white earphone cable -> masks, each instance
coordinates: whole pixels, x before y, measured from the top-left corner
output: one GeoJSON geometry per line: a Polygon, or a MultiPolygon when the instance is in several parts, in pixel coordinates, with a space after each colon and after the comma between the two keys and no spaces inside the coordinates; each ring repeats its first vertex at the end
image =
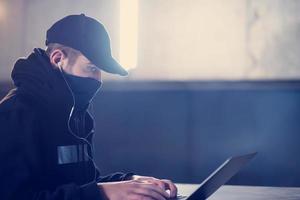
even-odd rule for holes
{"type": "MultiPolygon", "coordinates": [[[[61,62],[58,62],[57,65],[58,66],[64,80],[68,88],[71,93],[73,101],[73,104],[70,112],[68,118],[67,124],[69,132],[72,135],[76,138],[83,141],[88,145],[91,150],[92,155],[93,154],[94,146],[91,142],[89,142],[87,138],[93,133],[93,128],[89,134],[87,136],[83,137],[78,136],[78,135],[73,132],[70,126],[71,117],[72,117],[75,105],[75,98],[72,90],[70,86],[65,77],[63,70],[61,66],[61,62]]],[[[96,181],[97,177],[97,169],[99,172],[99,168],[93,158],[89,154],[87,149],[87,152],[84,150],[83,150],[88,159],[93,163],[94,169],[94,179],[92,180],[96,181]]],[[[92,97],[90,102],[91,102],[100,88],[98,88],[93,97],[92,97]]],[[[90,115],[92,117],[93,121],[93,127],[94,127],[95,123],[94,122],[94,118],[90,115]]]]}

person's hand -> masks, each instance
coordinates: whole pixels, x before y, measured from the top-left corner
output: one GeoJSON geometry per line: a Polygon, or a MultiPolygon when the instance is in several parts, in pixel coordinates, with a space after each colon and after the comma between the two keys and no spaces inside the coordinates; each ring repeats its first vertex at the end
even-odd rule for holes
{"type": "Polygon", "coordinates": [[[131,180],[134,180],[142,182],[151,183],[152,183],[158,186],[165,191],[165,190],[169,190],[170,192],[170,198],[175,198],[177,195],[177,188],[175,184],[171,181],[166,179],[159,179],[152,177],[145,176],[133,175],[131,178],[131,180]]]}
{"type": "Polygon", "coordinates": [[[149,182],[143,182],[135,180],[130,180],[128,181],[115,182],[103,183],[98,183],[98,185],[106,195],[107,199],[112,200],[165,200],[171,197],[170,196],[164,189],[163,189],[156,184],[149,182]]]}

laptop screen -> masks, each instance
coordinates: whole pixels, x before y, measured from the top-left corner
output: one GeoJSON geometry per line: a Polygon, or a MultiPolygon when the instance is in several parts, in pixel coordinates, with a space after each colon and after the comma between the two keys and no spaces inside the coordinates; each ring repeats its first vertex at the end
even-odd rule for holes
{"type": "Polygon", "coordinates": [[[206,179],[202,182],[200,186],[191,196],[186,199],[190,200],[205,200],[223,185],[228,181],[245,165],[253,158],[254,158],[257,153],[255,153],[257,152],[249,154],[240,156],[233,157],[228,159],[206,179]]]}

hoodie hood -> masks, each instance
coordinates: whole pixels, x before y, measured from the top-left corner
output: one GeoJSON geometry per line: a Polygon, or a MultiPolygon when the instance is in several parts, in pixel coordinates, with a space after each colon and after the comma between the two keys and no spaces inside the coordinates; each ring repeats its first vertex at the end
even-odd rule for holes
{"type": "Polygon", "coordinates": [[[44,50],[39,48],[35,48],[33,52],[26,58],[22,58],[16,61],[11,76],[15,86],[16,86],[16,94],[28,96],[36,103],[44,109],[52,113],[58,114],[56,113],[62,114],[62,112],[68,114],[73,106],[73,99],[72,94],[67,85],[59,69],[51,65],[49,58],[44,50]]]}

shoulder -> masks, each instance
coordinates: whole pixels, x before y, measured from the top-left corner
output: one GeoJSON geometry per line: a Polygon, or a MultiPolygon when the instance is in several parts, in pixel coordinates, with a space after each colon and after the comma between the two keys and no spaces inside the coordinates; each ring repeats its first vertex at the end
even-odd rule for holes
{"type": "Polygon", "coordinates": [[[36,111],[35,107],[29,104],[22,96],[16,95],[11,95],[10,97],[6,96],[4,100],[0,103],[0,135],[2,138],[1,145],[5,145],[2,143],[7,143],[8,145],[12,145],[21,144],[25,143],[32,138],[34,138],[40,128],[40,115],[36,111]]]}
{"type": "Polygon", "coordinates": [[[23,95],[19,95],[16,93],[16,89],[11,89],[8,93],[0,102],[0,120],[4,118],[9,119],[18,119],[25,118],[22,120],[29,120],[29,119],[34,117],[34,116],[38,115],[37,109],[33,102],[31,102],[30,98],[27,97],[23,95]]]}

